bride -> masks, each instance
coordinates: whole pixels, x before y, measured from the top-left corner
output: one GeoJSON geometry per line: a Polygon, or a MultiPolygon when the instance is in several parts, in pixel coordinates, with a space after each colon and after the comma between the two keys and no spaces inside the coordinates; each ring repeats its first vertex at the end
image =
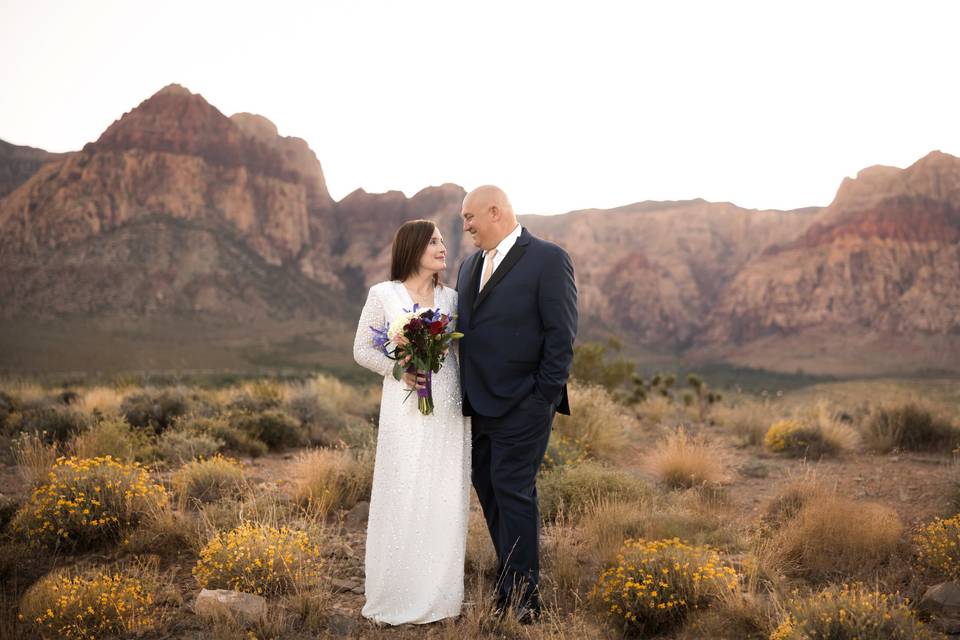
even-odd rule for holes
{"type": "Polygon", "coordinates": [[[359,321],[354,344],[355,362],[384,377],[365,556],[366,602],[361,614],[372,620],[386,624],[425,623],[459,615],[463,598],[463,574],[470,480],[470,419],[463,416],[456,348],[451,349],[439,373],[432,375],[434,413],[425,417],[419,411],[415,391],[408,400],[408,391],[419,381],[408,373],[401,382],[392,377],[394,362],[374,345],[372,328],[380,329],[416,304],[453,316],[457,308],[456,291],[439,284],[439,273],[446,268],[446,252],[441,234],[432,221],[416,220],[401,225],[393,240],[390,280],[371,287],[359,321]]]}

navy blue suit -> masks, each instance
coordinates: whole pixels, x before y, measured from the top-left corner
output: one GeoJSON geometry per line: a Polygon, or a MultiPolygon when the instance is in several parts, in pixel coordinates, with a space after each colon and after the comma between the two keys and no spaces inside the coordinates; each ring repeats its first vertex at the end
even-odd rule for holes
{"type": "Polygon", "coordinates": [[[462,262],[458,275],[458,330],[465,334],[459,343],[464,414],[472,416],[472,477],[498,557],[498,604],[505,605],[514,597],[521,606],[539,610],[537,587],[539,576],[539,522],[535,478],[548,444],[554,412],[569,414],[566,385],[573,358],[573,344],[577,329],[577,304],[573,265],[567,253],[560,247],[536,238],[525,229],[501,262],[482,291],[478,293],[484,254],[480,250],[462,262]],[[520,583],[526,585],[521,594],[513,592],[520,583]]]}

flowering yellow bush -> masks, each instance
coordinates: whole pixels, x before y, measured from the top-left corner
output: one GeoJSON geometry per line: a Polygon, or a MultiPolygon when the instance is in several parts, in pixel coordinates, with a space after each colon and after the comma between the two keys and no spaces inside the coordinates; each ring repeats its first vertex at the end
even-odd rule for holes
{"type": "Polygon", "coordinates": [[[921,560],[931,568],[954,580],[960,579],[960,514],[947,519],[938,519],[924,526],[914,538],[921,560]]]}
{"type": "Polygon", "coordinates": [[[796,456],[815,454],[822,448],[823,440],[822,436],[817,429],[804,425],[801,421],[792,419],[777,421],[768,429],[764,437],[764,443],[767,449],[773,452],[796,456]]]}
{"type": "Polygon", "coordinates": [[[829,638],[833,640],[931,640],[940,636],[926,629],[915,617],[906,600],[895,594],[891,595],[865,589],[860,585],[844,585],[831,587],[817,594],[806,597],[795,597],[787,602],[787,614],[783,622],[770,636],[770,640],[806,640],[810,638],[829,638]]]}
{"type": "Polygon", "coordinates": [[[548,446],[540,469],[547,470],[566,465],[579,464],[588,458],[587,442],[584,437],[571,437],[554,430],[551,435],[548,446]]]}
{"type": "Polygon", "coordinates": [[[152,483],[148,472],[136,463],[122,463],[108,456],[88,459],[58,458],[48,474],[47,481],[33,491],[29,500],[16,514],[13,524],[14,529],[27,537],[32,543],[49,547],[65,546],[73,548],[91,547],[117,540],[125,531],[139,523],[145,514],[153,512],[167,503],[167,493],[161,485],[152,483]]]}
{"type": "Polygon", "coordinates": [[[740,579],[734,569],[722,563],[719,553],[707,546],[691,546],[678,538],[649,541],[641,539],[625,541],[616,563],[602,572],[591,596],[602,603],[609,615],[624,622],[625,626],[635,631],[646,634],[658,633],[680,623],[690,610],[705,606],[724,592],[736,589],[740,579]]]}
{"type": "Polygon", "coordinates": [[[235,461],[218,455],[208,459],[194,460],[185,464],[172,475],[171,482],[176,492],[186,498],[207,502],[214,501],[239,491],[244,479],[242,467],[235,461]]]}
{"type": "Polygon", "coordinates": [[[320,550],[303,531],[299,531],[246,522],[230,532],[217,534],[200,552],[200,558],[192,572],[203,588],[223,588],[260,594],[281,593],[291,591],[293,587],[315,582],[321,576],[322,562],[320,550]]]}
{"type": "Polygon", "coordinates": [[[102,637],[139,632],[150,628],[156,623],[151,608],[153,596],[150,589],[140,578],[120,573],[110,573],[100,569],[90,569],[78,574],[61,573],[45,576],[28,590],[21,603],[19,619],[37,630],[43,637],[77,638],[94,640],[102,637]]]}

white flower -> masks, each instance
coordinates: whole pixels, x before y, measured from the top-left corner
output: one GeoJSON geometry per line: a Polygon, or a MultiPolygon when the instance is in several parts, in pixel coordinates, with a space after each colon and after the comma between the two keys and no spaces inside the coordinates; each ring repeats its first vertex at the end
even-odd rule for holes
{"type": "Polygon", "coordinates": [[[388,337],[393,344],[399,344],[398,338],[402,338],[404,329],[411,319],[418,315],[412,312],[406,312],[395,318],[390,324],[388,331],[388,337]]]}

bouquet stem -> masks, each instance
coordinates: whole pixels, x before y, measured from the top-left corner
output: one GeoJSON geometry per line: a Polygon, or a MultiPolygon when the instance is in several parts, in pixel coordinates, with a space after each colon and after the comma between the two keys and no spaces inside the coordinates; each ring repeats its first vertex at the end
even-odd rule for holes
{"type": "MultiPolygon", "coordinates": [[[[427,380],[423,389],[417,389],[418,401],[418,408],[422,415],[432,415],[434,408],[434,403],[432,395],[432,371],[428,370],[423,374],[427,380]]],[[[420,373],[415,366],[411,365],[406,372],[416,375],[420,373]]]]}

